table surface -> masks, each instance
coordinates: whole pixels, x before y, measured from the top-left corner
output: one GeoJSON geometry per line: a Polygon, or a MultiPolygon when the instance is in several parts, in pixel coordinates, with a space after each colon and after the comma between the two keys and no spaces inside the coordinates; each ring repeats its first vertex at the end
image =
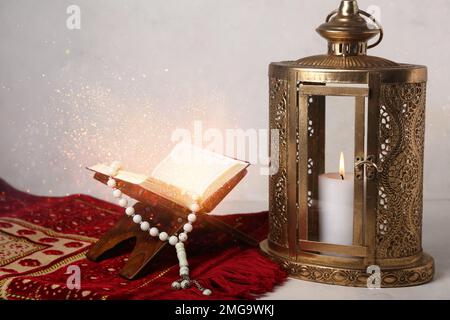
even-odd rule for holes
{"type": "MultiPolygon", "coordinates": [[[[366,300],[387,299],[450,299],[450,257],[449,253],[450,239],[450,200],[424,201],[423,232],[423,245],[424,251],[430,254],[434,257],[436,270],[434,280],[430,283],[414,287],[402,288],[380,289],[355,288],[321,284],[288,278],[287,282],[262,298],[263,299],[285,300],[304,299],[362,299],[366,300]]],[[[266,210],[266,204],[259,202],[237,202],[232,203],[224,203],[215,212],[254,212],[266,210]]]]}

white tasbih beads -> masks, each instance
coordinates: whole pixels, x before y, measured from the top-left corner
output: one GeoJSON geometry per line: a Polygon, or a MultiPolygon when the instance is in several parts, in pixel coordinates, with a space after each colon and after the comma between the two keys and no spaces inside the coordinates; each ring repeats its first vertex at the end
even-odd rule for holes
{"type": "Polygon", "coordinates": [[[184,224],[183,229],[184,231],[177,236],[176,234],[169,236],[167,232],[162,232],[155,226],[152,227],[149,222],[143,220],[141,215],[135,213],[135,210],[133,206],[129,206],[128,200],[124,198],[121,190],[116,188],[117,186],[117,182],[115,178],[121,168],[120,162],[114,161],[111,165],[108,172],[109,178],[107,182],[108,186],[113,189],[113,196],[118,199],[118,204],[125,209],[125,214],[130,217],[131,217],[134,223],[139,224],[140,228],[143,232],[148,232],[151,237],[158,237],[160,241],[168,241],[169,244],[175,247],[179,264],[179,271],[180,279],[172,283],[172,288],[177,290],[180,289],[187,289],[193,284],[205,295],[211,295],[211,290],[203,288],[196,280],[189,279],[189,266],[185,249],[184,243],[188,238],[188,233],[193,230],[193,223],[197,220],[196,212],[198,212],[199,208],[198,204],[194,204],[191,208],[192,212],[187,217],[188,222],[184,224]]]}

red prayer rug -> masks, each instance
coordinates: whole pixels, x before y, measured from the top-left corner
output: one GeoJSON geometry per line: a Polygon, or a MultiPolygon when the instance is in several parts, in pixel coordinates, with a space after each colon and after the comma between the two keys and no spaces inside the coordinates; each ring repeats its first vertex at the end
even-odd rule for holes
{"type": "MultiPolygon", "coordinates": [[[[132,242],[125,243],[119,253],[98,263],[87,260],[85,255],[91,245],[123,215],[123,209],[115,205],[84,195],[73,195],[65,197],[40,197],[17,191],[0,179],[0,299],[34,299],[38,300],[71,299],[81,300],[114,299],[254,299],[271,290],[286,279],[286,275],[279,266],[262,255],[257,248],[250,248],[236,242],[228,235],[215,230],[211,230],[200,224],[193,231],[187,244],[192,278],[213,291],[211,296],[205,296],[195,288],[184,290],[171,290],[171,283],[178,278],[178,267],[175,253],[158,257],[145,276],[131,281],[120,277],[118,273],[127,260],[128,254],[132,247],[132,242]],[[80,287],[73,287],[68,280],[74,268],[80,271],[80,287]]],[[[222,216],[221,220],[234,226],[261,241],[267,234],[268,217],[266,212],[251,214],[222,216]]]]}

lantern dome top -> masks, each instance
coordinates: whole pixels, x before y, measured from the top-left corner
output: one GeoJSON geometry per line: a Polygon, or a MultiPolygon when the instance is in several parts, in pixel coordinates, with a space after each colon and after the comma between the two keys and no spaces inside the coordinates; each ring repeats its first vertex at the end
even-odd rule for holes
{"type": "Polygon", "coordinates": [[[328,54],[302,58],[292,63],[298,67],[336,69],[370,69],[398,67],[401,66],[397,63],[383,58],[367,55],[367,50],[380,44],[383,38],[383,29],[379,22],[367,12],[360,10],[356,0],[342,0],[338,9],[331,12],[326,18],[326,22],[319,26],[316,30],[320,35],[328,41],[328,54]],[[368,42],[377,35],[379,39],[369,46],[368,42]]]}
{"type": "Polygon", "coordinates": [[[379,44],[382,40],[383,32],[381,25],[369,14],[359,9],[358,5],[356,0],[342,0],[339,9],[330,13],[326,19],[326,22],[317,28],[316,31],[329,42],[329,53],[337,55],[362,55],[366,54],[367,48],[371,48],[379,44]],[[380,35],[378,41],[368,47],[367,42],[375,36],[380,35]],[[374,23],[370,24],[363,16],[368,18],[374,23]],[[372,25],[375,24],[376,28],[372,25]]]}

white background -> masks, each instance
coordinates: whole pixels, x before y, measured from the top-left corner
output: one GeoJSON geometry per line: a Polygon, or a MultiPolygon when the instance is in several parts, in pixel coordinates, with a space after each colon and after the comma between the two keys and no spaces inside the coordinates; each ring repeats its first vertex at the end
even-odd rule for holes
{"type": "MultiPolygon", "coordinates": [[[[110,201],[104,187],[94,181],[84,167],[103,161],[122,160],[129,170],[146,173],[171,149],[170,134],[177,128],[193,129],[194,121],[201,120],[204,129],[217,128],[267,129],[268,123],[268,91],[267,66],[272,61],[290,60],[326,52],[326,43],[314,30],[331,10],[338,6],[339,1],[319,0],[311,1],[289,0],[204,0],[98,1],[0,0],[0,119],[1,141],[0,176],[16,187],[33,193],[59,195],[71,193],[89,193],[110,201]],[[71,3],[81,7],[81,30],[66,29],[66,9],[71,3]]],[[[381,18],[385,31],[385,41],[370,53],[399,62],[422,64],[429,66],[425,171],[425,199],[450,199],[450,122],[450,65],[449,60],[450,2],[445,0],[423,1],[418,0],[398,1],[380,0],[375,2],[381,9],[381,18]]],[[[245,181],[227,198],[227,202],[239,200],[261,203],[255,209],[264,208],[267,200],[267,177],[260,175],[258,166],[254,165],[245,181]]],[[[373,1],[359,1],[361,9],[367,9],[373,1]]],[[[343,125],[337,120],[335,127],[343,125]]]]}

